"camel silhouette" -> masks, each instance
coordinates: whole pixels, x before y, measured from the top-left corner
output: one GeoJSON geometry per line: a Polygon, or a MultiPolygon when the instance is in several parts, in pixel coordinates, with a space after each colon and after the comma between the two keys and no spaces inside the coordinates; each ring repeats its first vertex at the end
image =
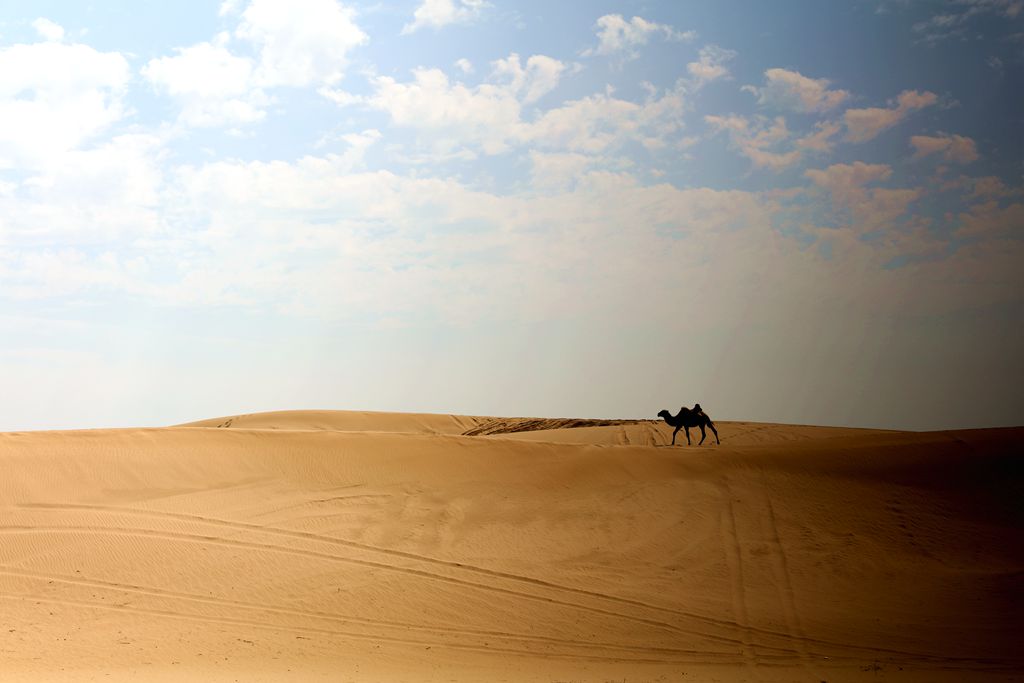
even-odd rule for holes
{"type": "Polygon", "coordinates": [[[715,435],[716,443],[720,444],[717,431],[712,421],[702,410],[699,403],[692,409],[681,407],[679,414],[674,416],[667,410],[662,410],[657,414],[670,426],[675,427],[672,437],[672,445],[674,446],[676,436],[680,429],[684,429],[687,437],[687,444],[691,445],[689,427],[700,427],[702,437],[698,445],[702,444],[706,437],[705,426],[709,427],[715,435]]]}

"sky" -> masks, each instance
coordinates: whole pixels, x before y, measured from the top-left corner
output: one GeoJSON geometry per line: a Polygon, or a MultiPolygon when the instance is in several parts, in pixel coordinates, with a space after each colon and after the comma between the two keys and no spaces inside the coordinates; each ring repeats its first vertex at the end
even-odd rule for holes
{"type": "Polygon", "coordinates": [[[713,419],[918,429],[1024,425],[1024,0],[733,2],[433,0],[398,2],[311,0],[0,2],[0,430],[154,426],[262,410],[349,409],[490,415],[642,418],[699,401],[713,419]]]}

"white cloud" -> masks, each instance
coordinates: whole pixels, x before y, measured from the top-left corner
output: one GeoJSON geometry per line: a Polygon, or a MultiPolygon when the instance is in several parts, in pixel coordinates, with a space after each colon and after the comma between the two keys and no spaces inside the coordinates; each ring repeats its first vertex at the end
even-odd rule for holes
{"type": "Polygon", "coordinates": [[[700,50],[698,61],[689,63],[686,68],[693,79],[695,87],[700,87],[709,82],[728,76],[729,72],[725,63],[735,58],[737,53],[735,51],[722,48],[716,45],[707,45],[700,50]]]}
{"type": "Polygon", "coordinates": [[[412,22],[403,26],[402,34],[410,34],[422,28],[432,28],[437,29],[451,24],[471,22],[479,18],[483,10],[490,5],[484,0],[423,0],[414,12],[414,18],[412,22]]]}
{"type": "Polygon", "coordinates": [[[508,58],[494,61],[494,77],[509,77],[511,91],[520,97],[524,103],[532,103],[556,87],[563,73],[566,69],[566,65],[558,60],[542,55],[534,55],[528,58],[525,68],[521,65],[519,55],[513,53],[508,58]]]}
{"type": "Polygon", "coordinates": [[[490,154],[505,151],[509,139],[515,137],[520,126],[520,102],[509,86],[486,83],[471,88],[459,82],[452,83],[440,69],[415,69],[412,82],[399,82],[390,77],[379,77],[374,80],[375,93],[366,99],[369,106],[386,111],[395,125],[424,129],[430,129],[457,139],[464,144],[477,144],[490,154]]]}
{"type": "Polygon", "coordinates": [[[960,177],[959,185],[968,187],[971,191],[969,196],[972,198],[996,198],[1009,197],[1024,194],[1024,188],[1014,188],[1008,187],[998,176],[983,176],[985,177],[972,178],[960,177]]]}
{"type": "Polygon", "coordinates": [[[43,39],[50,42],[59,42],[63,40],[65,33],[63,27],[48,19],[40,17],[32,22],[32,26],[43,39]]]}
{"type": "Polygon", "coordinates": [[[844,114],[844,119],[847,129],[846,139],[851,142],[864,142],[872,139],[882,132],[896,125],[914,111],[933,105],[938,102],[938,97],[933,93],[927,91],[921,92],[908,90],[901,93],[891,107],[883,108],[848,109],[844,114]]]}
{"type": "Polygon", "coordinates": [[[546,112],[525,130],[524,137],[545,147],[591,153],[603,152],[623,136],[627,131],[635,130],[641,106],[606,94],[597,94],[569,102],[546,112]]]}
{"type": "Polygon", "coordinates": [[[63,153],[76,148],[107,129],[125,115],[123,96],[130,77],[129,62],[118,52],[103,53],[85,45],[47,42],[34,44],[18,44],[0,48],[0,139],[0,168],[37,167],[56,161],[63,153]]]}
{"type": "Polygon", "coordinates": [[[215,303],[232,297],[261,306],[276,302],[285,310],[306,310],[317,316],[441,313],[446,319],[471,320],[493,315],[538,318],[580,311],[581,296],[598,308],[626,305],[632,298],[665,286],[677,278],[680,264],[700,264],[721,234],[768,224],[768,215],[756,194],[707,190],[679,190],[668,185],[644,187],[627,174],[586,170],[586,156],[533,157],[552,172],[555,185],[546,194],[500,195],[471,190],[453,180],[404,177],[386,172],[350,173],[336,155],[305,158],[294,163],[220,162],[181,170],[179,194],[189,200],[194,223],[210,225],[203,237],[204,251],[188,269],[172,296],[215,303]],[[686,249],[664,231],[701,234],[701,242],[686,249]],[[672,267],[653,267],[652,256],[672,267]],[[573,175],[569,184],[554,176],[573,175]]]}
{"type": "Polygon", "coordinates": [[[683,84],[679,83],[659,96],[652,94],[642,104],[616,98],[610,94],[597,94],[568,102],[545,112],[537,119],[522,128],[521,139],[525,142],[532,142],[545,148],[590,153],[602,153],[630,141],[635,141],[652,150],[672,145],[672,140],[683,126],[683,116],[686,110],[687,101],[683,84]]]}
{"type": "Polygon", "coordinates": [[[546,153],[535,150],[531,150],[529,154],[531,165],[531,178],[534,188],[542,190],[555,191],[563,191],[573,186],[587,170],[602,162],[603,158],[577,153],[546,153]]]}
{"type": "Polygon", "coordinates": [[[126,276],[122,264],[108,252],[106,258],[96,259],[84,251],[72,248],[47,249],[18,251],[0,255],[0,276],[5,282],[5,295],[15,300],[35,300],[62,297],[74,298],[90,291],[128,291],[134,288],[131,278],[126,276]]]}
{"type": "Polygon", "coordinates": [[[928,44],[933,44],[946,39],[963,36],[967,30],[962,26],[963,15],[949,14],[941,14],[933,16],[927,20],[915,23],[912,28],[914,32],[921,35],[921,41],[928,44]]]}
{"type": "Polygon", "coordinates": [[[863,197],[863,192],[866,185],[886,180],[892,175],[892,168],[884,164],[871,164],[858,161],[849,164],[835,164],[823,169],[807,169],[804,174],[817,185],[830,191],[834,197],[845,204],[851,204],[863,197]]]}
{"type": "MultiPolygon", "coordinates": [[[[949,307],[968,300],[975,290],[958,289],[938,303],[913,283],[921,271],[884,271],[880,267],[899,250],[920,249],[927,238],[920,230],[898,231],[875,243],[859,242],[854,235],[890,225],[916,196],[916,190],[868,187],[891,176],[888,166],[867,164],[836,165],[808,172],[808,177],[851,210],[853,230],[819,231],[837,244],[830,261],[798,247],[775,231],[772,223],[785,210],[767,194],[642,184],[629,174],[594,170],[587,155],[531,155],[539,176],[551,171],[546,194],[502,195],[472,190],[454,180],[406,177],[387,172],[353,172],[351,158],[330,154],[289,163],[224,161],[179,169],[164,196],[169,213],[182,216],[190,229],[147,241],[143,251],[92,257],[74,247],[17,253],[0,248],[0,276],[16,285],[17,297],[75,296],[102,291],[131,292],[165,304],[233,305],[330,320],[385,316],[436,315],[447,321],[487,319],[537,320],[619,311],[656,316],[664,301],[651,293],[684,290],[726,312],[713,325],[739,321],[728,311],[749,311],[750,302],[761,302],[765,319],[799,310],[899,311],[922,305],[949,307]],[[876,298],[885,291],[907,293],[902,299],[876,298]]],[[[977,225],[1001,231],[1020,222],[1017,208],[977,207],[977,225]]],[[[977,286],[991,288],[989,272],[983,268],[972,270],[977,286]]],[[[354,146],[372,143],[377,134],[369,130],[350,140],[354,146]]],[[[144,187],[132,192],[141,206],[153,198],[144,187]]]]}
{"type": "Polygon", "coordinates": [[[339,138],[347,147],[337,160],[338,169],[360,169],[365,165],[364,160],[367,150],[378,142],[383,137],[378,129],[367,129],[358,133],[345,133],[339,138]]]}
{"type": "Polygon", "coordinates": [[[849,92],[839,89],[829,90],[830,81],[826,79],[812,79],[798,72],[779,68],[765,70],[765,83],[764,87],[744,86],[743,89],[757,96],[759,104],[802,112],[824,112],[834,108],[849,98],[849,92]]]}
{"type": "Polygon", "coordinates": [[[74,302],[105,292],[130,297],[151,291],[157,284],[147,280],[147,249],[135,249],[131,246],[164,233],[163,175],[160,168],[163,140],[144,134],[127,134],[85,150],[72,150],[62,154],[60,163],[32,174],[7,193],[0,222],[0,278],[4,283],[4,295],[17,300],[60,298],[74,302]]]}
{"type": "Polygon", "coordinates": [[[867,193],[866,200],[859,202],[851,207],[851,213],[856,229],[866,232],[893,229],[897,219],[908,214],[908,210],[911,203],[918,200],[923,194],[924,190],[920,188],[873,188],[867,193]]]}
{"type": "Polygon", "coordinates": [[[777,171],[782,170],[798,162],[802,157],[800,149],[785,149],[792,137],[782,116],[769,120],[761,116],[751,119],[735,115],[722,116],[706,115],[703,120],[716,132],[727,132],[734,147],[750,160],[757,168],[766,168],[777,171]]]}
{"type": "Polygon", "coordinates": [[[75,150],[64,155],[60,164],[29,177],[22,183],[19,207],[33,207],[20,215],[22,234],[31,239],[46,235],[60,239],[69,239],[78,244],[99,242],[126,235],[135,236],[156,230],[158,225],[159,191],[163,179],[158,162],[164,143],[159,137],[143,134],[124,134],[87,150],[75,150]]]}
{"type": "Polygon", "coordinates": [[[333,84],[342,79],[350,51],[368,41],[368,36],[355,24],[353,11],[332,0],[252,0],[241,14],[241,21],[235,33],[237,37],[250,42],[257,48],[259,56],[254,75],[255,85],[263,87],[287,86],[300,87],[315,85],[333,84]]]}
{"type": "Polygon", "coordinates": [[[837,217],[849,213],[849,226],[859,233],[865,233],[892,229],[895,221],[906,213],[910,204],[922,196],[923,190],[919,188],[897,188],[867,187],[873,184],[888,180],[892,174],[892,168],[884,164],[869,164],[857,161],[852,164],[835,164],[823,169],[808,169],[805,174],[814,184],[827,190],[830,194],[837,217]]]}
{"type": "Polygon", "coordinates": [[[809,150],[822,153],[831,151],[835,144],[832,139],[835,136],[841,131],[842,126],[838,122],[832,121],[823,121],[815,124],[815,132],[809,134],[797,140],[795,144],[799,147],[809,150]]]}
{"type": "Polygon", "coordinates": [[[582,56],[607,55],[623,53],[633,57],[636,48],[646,44],[653,35],[660,34],[669,40],[682,41],[693,40],[697,34],[692,31],[681,32],[668,25],[652,22],[636,16],[627,21],[621,14],[611,14],[600,17],[597,21],[595,27],[599,41],[597,46],[584,51],[582,56]]]}
{"type": "Polygon", "coordinates": [[[341,88],[332,88],[323,86],[317,89],[317,93],[323,97],[333,102],[340,107],[345,107],[356,104],[365,103],[367,99],[363,96],[354,94],[341,88]]]}
{"type": "Polygon", "coordinates": [[[439,69],[416,69],[411,82],[400,82],[390,77],[380,77],[374,80],[375,92],[365,100],[372,107],[386,111],[396,125],[432,132],[429,140],[440,150],[450,150],[462,146],[479,146],[487,154],[502,153],[517,145],[534,144],[544,149],[592,153],[599,153],[628,140],[634,140],[650,148],[671,144],[672,135],[680,129],[686,101],[681,83],[658,96],[656,92],[641,103],[625,101],[606,93],[567,102],[538,114],[532,121],[524,118],[523,109],[555,87],[568,67],[557,60],[540,55],[530,56],[524,67],[518,55],[495,61],[491,81],[473,87],[451,79],[439,69]]]}
{"type": "Polygon", "coordinates": [[[473,65],[471,61],[465,58],[460,58],[455,62],[455,66],[464,74],[469,74],[473,73],[474,69],[473,65]]]}
{"type": "Polygon", "coordinates": [[[934,154],[940,154],[944,160],[959,163],[968,163],[978,160],[979,157],[974,140],[970,138],[954,134],[950,135],[929,136],[919,135],[911,137],[910,143],[915,149],[914,158],[920,158],[934,154]]]}
{"type": "Polygon", "coordinates": [[[964,238],[996,239],[1007,238],[1019,241],[1024,235],[1024,204],[1015,201],[1004,205],[994,199],[990,199],[973,205],[958,215],[959,225],[956,232],[957,236],[964,238]]]}
{"type": "Polygon", "coordinates": [[[330,87],[343,77],[350,50],[367,42],[367,37],[355,23],[352,11],[332,0],[304,0],[294,3],[277,0],[250,0],[243,10],[241,2],[224,2],[221,7],[221,15],[241,12],[239,24],[233,35],[237,39],[252,45],[256,52],[255,60],[231,50],[232,34],[222,32],[211,41],[176,49],[176,55],[153,59],[142,68],[142,75],[159,89],[178,100],[182,108],[179,120],[188,126],[213,126],[247,124],[262,120],[272,99],[267,88],[319,86],[317,92],[341,104],[346,92],[330,87]]]}
{"type": "Polygon", "coordinates": [[[218,16],[224,16],[237,13],[241,10],[241,6],[243,5],[245,0],[222,0],[222,1],[218,10],[218,16]]]}
{"type": "MultiPolygon", "coordinates": [[[[62,220],[70,220],[59,247],[0,249],[0,273],[9,296],[24,299],[60,297],[75,301],[112,293],[159,304],[241,306],[334,320],[375,316],[439,315],[447,321],[478,320],[483,316],[541,319],[579,312],[581,296],[598,308],[636,305],[630,299],[674,281],[679,263],[702,264],[705,251],[720,232],[768,223],[756,194],[678,189],[665,185],[645,188],[625,173],[586,172],[593,158],[569,155],[533,160],[550,171],[546,195],[500,195],[471,190],[452,180],[405,177],[386,172],[353,171],[359,160],[335,153],[288,162],[218,162],[177,169],[162,190],[160,178],[132,159],[149,148],[142,139],[122,139],[107,153],[98,179],[68,196],[62,220]],[[82,247],[115,237],[95,229],[108,223],[118,204],[130,204],[148,227],[123,235],[115,252],[82,247]],[[701,245],[683,250],[663,230],[702,232],[701,245]],[[162,215],[182,222],[172,233],[153,220],[158,206],[162,215]],[[673,267],[651,268],[652,253],[673,267]],[[555,178],[571,174],[569,184],[555,178]],[[91,194],[107,192],[101,201],[91,194]]],[[[100,156],[94,155],[34,188],[39,194],[25,197],[26,215],[73,187],[85,168],[95,169],[100,156]]],[[[379,137],[375,130],[345,137],[351,149],[364,148],[379,137]]],[[[134,217],[123,214],[125,231],[134,217]]]]}
{"type": "Polygon", "coordinates": [[[205,42],[185,48],[177,48],[175,56],[156,58],[147,63],[142,69],[143,76],[173,97],[194,96],[205,98],[217,98],[237,96],[245,93],[251,89],[252,64],[250,60],[233,55],[224,45],[205,42]]]}
{"type": "Polygon", "coordinates": [[[936,15],[913,25],[912,30],[921,36],[920,41],[931,46],[948,39],[963,39],[969,35],[967,24],[972,17],[988,14],[995,14],[1013,20],[1024,10],[1024,0],[954,0],[946,5],[944,13],[936,15]]]}
{"type": "Polygon", "coordinates": [[[180,118],[186,125],[197,126],[249,123],[260,120],[265,116],[264,107],[269,101],[263,91],[253,86],[253,66],[251,60],[233,55],[225,46],[219,44],[201,43],[185,48],[178,48],[175,56],[163,57],[152,60],[142,68],[141,74],[156,87],[178,100],[182,108],[180,118]]]}

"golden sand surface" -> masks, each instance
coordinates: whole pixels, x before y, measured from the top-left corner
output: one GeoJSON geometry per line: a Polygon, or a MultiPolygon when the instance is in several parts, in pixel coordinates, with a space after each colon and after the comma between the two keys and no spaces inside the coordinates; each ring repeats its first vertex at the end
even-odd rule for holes
{"type": "Polygon", "coordinates": [[[1024,681],[1024,428],[919,433],[733,422],[717,423],[722,442],[668,447],[671,429],[653,421],[560,420],[336,411],[293,411],[216,418],[173,428],[0,433],[0,681],[534,681],[538,682],[805,681],[1024,681]]]}

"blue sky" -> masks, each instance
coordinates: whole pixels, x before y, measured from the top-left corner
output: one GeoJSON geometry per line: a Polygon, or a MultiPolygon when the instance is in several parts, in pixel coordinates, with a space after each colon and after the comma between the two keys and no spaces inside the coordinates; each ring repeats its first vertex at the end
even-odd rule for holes
{"type": "Polygon", "coordinates": [[[811,2],[511,2],[472,0],[353,3],[330,0],[230,0],[223,2],[0,3],[0,376],[0,430],[155,425],[257,410],[324,408],[560,416],[643,417],[698,401],[716,418],[922,429],[1022,424],[1024,164],[1024,4],[1019,0],[811,2]]]}

